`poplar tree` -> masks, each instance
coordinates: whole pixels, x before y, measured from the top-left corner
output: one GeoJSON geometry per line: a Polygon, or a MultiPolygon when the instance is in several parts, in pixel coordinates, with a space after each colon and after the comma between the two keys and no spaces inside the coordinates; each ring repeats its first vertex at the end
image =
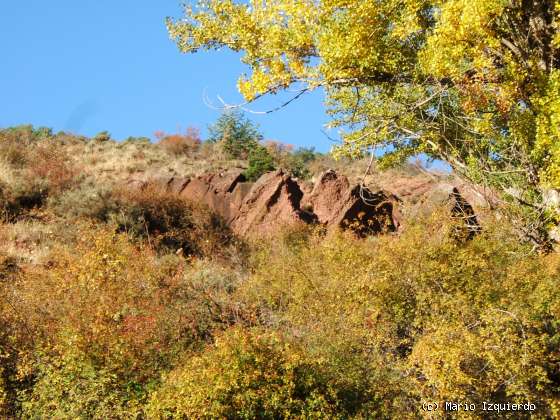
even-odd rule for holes
{"type": "Polygon", "coordinates": [[[518,219],[524,235],[540,246],[549,242],[547,231],[557,222],[558,214],[546,206],[545,191],[560,188],[560,0],[254,0],[242,3],[229,0],[207,0],[185,8],[184,19],[167,22],[169,32],[182,52],[226,48],[242,53],[249,72],[239,77],[238,88],[248,102],[268,94],[297,89],[293,99],[317,88],[325,89],[332,127],[340,129],[342,144],[333,150],[335,155],[358,157],[376,148],[386,151],[378,163],[382,166],[394,165],[420,153],[446,161],[462,176],[500,191],[505,201],[513,203],[508,214],[518,219]]]}

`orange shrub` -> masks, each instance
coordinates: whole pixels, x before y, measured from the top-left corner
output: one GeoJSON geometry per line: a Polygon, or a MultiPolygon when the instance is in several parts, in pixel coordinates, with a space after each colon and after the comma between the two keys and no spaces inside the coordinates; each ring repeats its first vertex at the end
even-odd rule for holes
{"type": "Polygon", "coordinates": [[[51,144],[40,144],[32,150],[30,160],[28,164],[28,177],[32,179],[38,179],[46,183],[50,192],[58,193],[70,187],[76,183],[79,172],[70,162],[69,158],[61,148],[51,144]]]}
{"type": "Polygon", "coordinates": [[[166,135],[162,132],[157,132],[156,135],[160,139],[158,144],[168,152],[174,155],[182,155],[191,153],[197,150],[201,144],[200,133],[198,129],[193,127],[188,127],[185,134],[178,134],[166,135]]]}

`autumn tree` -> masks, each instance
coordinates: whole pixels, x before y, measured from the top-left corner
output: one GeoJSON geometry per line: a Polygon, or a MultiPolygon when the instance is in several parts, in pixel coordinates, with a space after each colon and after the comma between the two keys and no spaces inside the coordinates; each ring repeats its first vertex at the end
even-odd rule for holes
{"type": "Polygon", "coordinates": [[[376,148],[387,152],[380,161],[381,166],[395,164],[420,153],[449,162],[458,174],[499,189],[505,198],[521,206],[516,217],[523,219],[524,235],[541,244],[547,241],[546,230],[556,217],[544,207],[543,190],[560,187],[560,40],[559,27],[560,2],[556,0],[383,0],[372,2],[356,0],[272,0],[243,2],[207,0],[185,9],[185,19],[167,22],[169,33],[183,53],[225,47],[244,53],[242,61],[250,67],[250,74],[239,77],[238,88],[247,101],[294,87],[299,89],[296,96],[318,88],[326,90],[328,110],[332,117],[331,126],[340,128],[342,144],[333,151],[338,155],[360,156],[376,148]]]}

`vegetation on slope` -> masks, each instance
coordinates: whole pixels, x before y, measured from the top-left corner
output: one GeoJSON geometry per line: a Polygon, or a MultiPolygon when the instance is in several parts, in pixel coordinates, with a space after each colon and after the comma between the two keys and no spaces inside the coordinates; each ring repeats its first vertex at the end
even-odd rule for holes
{"type": "MultiPolygon", "coordinates": [[[[1,131],[0,144],[3,217],[0,236],[0,417],[53,418],[415,418],[423,416],[422,401],[534,402],[539,418],[560,416],[559,292],[560,260],[559,254],[537,255],[516,239],[513,227],[489,214],[483,233],[467,243],[453,240],[454,221],[436,209],[407,221],[405,230],[399,235],[359,239],[346,233],[327,236],[310,228],[289,230],[267,242],[243,243],[229,233],[210,212],[152,187],[140,192],[123,191],[122,183],[137,164],[147,177],[172,167],[193,171],[194,159],[204,159],[204,142],[184,155],[165,149],[176,140],[151,145],[142,139],[123,142],[91,140],[26,128],[1,131]],[[123,158],[123,167],[109,170],[117,151],[123,158]]],[[[204,163],[209,169],[242,163],[219,158],[204,163]]],[[[462,417],[488,417],[486,412],[461,412],[462,417]]],[[[519,411],[495,416],[518,418],[519,411]]]]}

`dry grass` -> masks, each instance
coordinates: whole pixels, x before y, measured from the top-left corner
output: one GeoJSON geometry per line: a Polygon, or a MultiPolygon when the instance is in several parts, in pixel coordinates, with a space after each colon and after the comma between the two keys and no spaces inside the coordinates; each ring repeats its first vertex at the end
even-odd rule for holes
{"type": "Polygon", "coordinates": [[[25,220],[10,224],[5,224],[0,226],[0,253],[24,264],[40,265],[44,264],[48,261],[51,247],[57,242],[56,226],[41,221],[25,220]]]}
{"type": "Polygon", "coordinates": [[[204,145],[200,151],[187,154],[180,154],[170,153],[158,144],[134,142],[117,143],[110,141],[109,142],[97,143],[75,144],[67,146],[67,151],[75,163],[83,163],[83,173],[90,178],[94,178],[98,182],[114,184],[130,179],[135,179],[146,181],[171,176],[194,176],[213,171],[244,166],[244,162],[228,160],[208,150],[209,145],[204,145]]]}

